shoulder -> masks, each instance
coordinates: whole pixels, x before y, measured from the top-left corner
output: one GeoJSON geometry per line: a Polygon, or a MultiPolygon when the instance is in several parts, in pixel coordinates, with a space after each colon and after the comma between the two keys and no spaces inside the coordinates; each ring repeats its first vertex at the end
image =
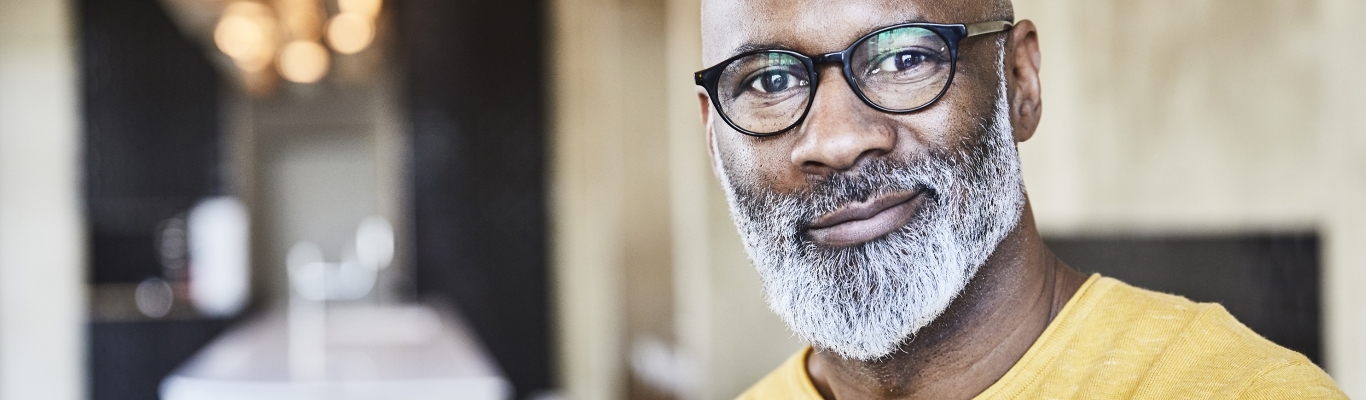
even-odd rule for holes
{"type": "Polygon", "coordinates": [[[737,400],[784,399],[807,399],[818,400],[822,398],[816,390],[806,371],[806,359],[811,349],[808,345],[790,357],[781,365],[737,397],[737,400]]]}
{"type": "Polygon", "coordinates": [[[1345,398],[1330,378],[1303,356],[1274,344],[1245,327],[1217,303],[1198,303],[1176,296],[1133,287],[1111,278],[1093,276],[1074,296],[1017,365],[979,398],[994,399],[1038,398],[1345,398]]]}
{"type": "Polygon", "coordinates": [[[1247,367],[1290,360],[1308,360],[1302,355],[1274,344],[1246,327],[1217,303],[1197,303],[1182,297],[1134,287],[1110,278],[1101,278],[1108,288],[1087,320],[1086,326],[1090,335],[1100,334],[1109,340],[1108,345],[1123,348],[1131,348],[1150,342],[1151,347],[1143,347],[1160,363],[1165,360],[1218,360],[1229,357],[1247,367]]]}
{"type": "Polygon", "coordinates": [[[1291,397],[1304,397],[1318,391],[1341,394],[1328,376],[1304,356],[1275,344],[1249,329],[1218,304],[1193,302],[1182,297],[1137,288],[1109,278],[1102,278],[1108,289],[1090,317],[1083,334],[1095,338],[1090,340],[1079,337],[1078,342],[1093,341],[1107,352],[1124,358],[1134,367],[1143,369],[1134,392],[1135,396],[1156,398],[1179,397],[1220,397],[1227,394],[1242,398],[1255,393],[1281,394],[1300,393],[1291,397]]]}

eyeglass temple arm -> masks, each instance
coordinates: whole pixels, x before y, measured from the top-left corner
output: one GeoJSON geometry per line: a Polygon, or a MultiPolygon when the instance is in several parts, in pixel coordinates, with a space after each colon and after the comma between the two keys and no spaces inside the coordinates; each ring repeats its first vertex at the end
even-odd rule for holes
{"type": "Polygon", "coordinates": [[[1006,21],[989,21],[966,25],[967,33],[966,37],[970,37],[985,34],[1000,32],[1008,30],[1013,27],[1013,23],[1006,21]]]}

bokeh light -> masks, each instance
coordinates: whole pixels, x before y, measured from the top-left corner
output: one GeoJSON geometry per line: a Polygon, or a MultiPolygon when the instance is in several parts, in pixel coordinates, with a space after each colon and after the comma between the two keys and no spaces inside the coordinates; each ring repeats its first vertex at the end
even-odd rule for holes
{"type": "Polygon", "coordinates": [[[357,13],[370,18],[376,17],[379,13],[382,7],[382,0],[338,0],[338,7],[342,13],[357,13]]]}
{"type": "Polygon", "coordinates": [[[275,24],[270,8],[258,2],[240,1],[229,4],[225,9],[222,16],[215,28],[213,36],[215,44],[220,51],[232,58],[239,67],[248,72],[260,71],[269,66],[275,52],[276,37],[275,24]]]}
{"type": "Polygon", "coordinates": [[[172,288],[168,282],[159,278],[148,278],[137,285],[134,295],[135,304],[138,310],[143,314],[152,318],[160,318],[166,316],[170,311],[174,301],[174,293],[172,288]]]}
{"type": "Polygon", "coordinates": [[[304,41],[294,41],[284,46],[279,57],[278,65],[281,76],[290,81],[298,83],[315,83],[328,73],[330,61],[329,51],[318,42],[304,41]]]}
{"type": "Polygon", "coordinates": [[[214,35],[217,46],[223,53],[235,59],[241,59],[251,57],[258,53],[264,39],[263,29],[250,19],[243,16],[233,15],[227,15],[219,23],[214,35]]]}
{"type": "Polygon", "coordinates": [[[354,54],[363,50],[371,44],[375,35],[374,26],[370,19],[358,13],[352,12],[344,12],[332,18],[327,27],[327,36],[328,44],[336,51],[343,54],[354,54]]]}

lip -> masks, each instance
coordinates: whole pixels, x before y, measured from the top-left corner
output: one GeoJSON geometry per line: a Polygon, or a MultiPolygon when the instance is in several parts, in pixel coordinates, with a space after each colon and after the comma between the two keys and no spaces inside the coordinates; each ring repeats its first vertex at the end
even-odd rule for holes
{"type": "Polygon", "coordinates": [[[913,216],[923,202],[922,191],[906,191],[886,194],[863,202],[852,202],[818,218],[812,223],[807,232],[815,242],[832,247],[844,247],[860,244],[883,236],[905,225],[913,216]]]}

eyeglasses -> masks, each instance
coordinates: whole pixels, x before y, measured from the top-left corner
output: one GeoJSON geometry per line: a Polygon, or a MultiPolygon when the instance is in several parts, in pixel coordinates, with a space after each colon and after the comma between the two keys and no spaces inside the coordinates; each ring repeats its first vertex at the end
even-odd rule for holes
{"type": "Polygon", "coordinates": [[[770,136],[780,134],[800,124],[809,112],[819,79],[816,65],[840,62],[846,81],[862,101],[881,112],[908,113],[922,109],[934,103],[948,90],[955,73],[959,42],[964,38],[1009,30],[1014,25],[1006,20],[969,24],[906,23],[883,28],[862,37],[842,51],[814,56],[786,50],[760,50],[743,53],[694,74],[696,84],[705,88],[720,115],[730,126],[743,133],[754,136],[770,136]]]}

